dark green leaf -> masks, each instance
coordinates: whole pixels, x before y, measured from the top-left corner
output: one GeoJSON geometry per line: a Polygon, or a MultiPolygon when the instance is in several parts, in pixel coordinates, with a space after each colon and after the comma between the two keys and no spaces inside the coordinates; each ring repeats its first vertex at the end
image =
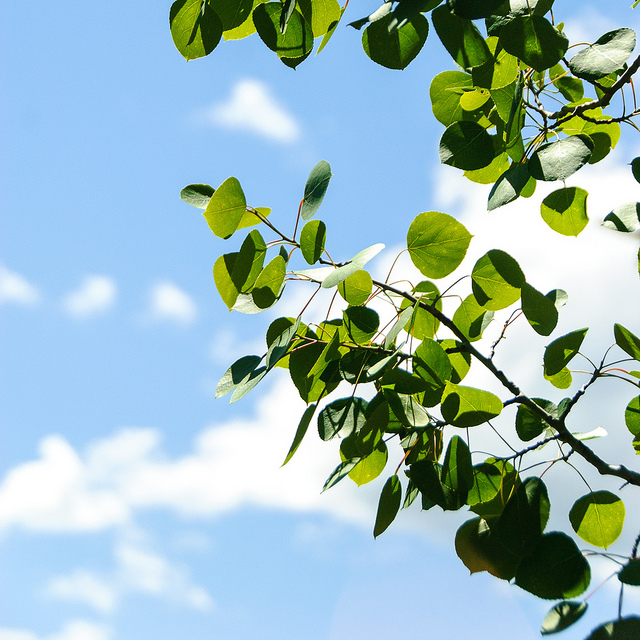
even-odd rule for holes
{"type": "Polygon", "coordinates": [[[252,290],[252,296],[255,303],[262,310],[274,305],[281,293],[286,272],[286,266],[285,261],[281,255],[278,255],[269,262],[259,275],[252,290]]]}
{"type": "Polygon", "coordinates": [[[531,176],[528,170],[527,164],[523,164],[513,163],[500,177],[495,183],[491,190],[488,200],[488,210],[490,211],[507,204],[515,200],[519,197],[531,176]]]}
{"type": "Polygon", "coordinates": [[[539,335],[547,336],[551,334],[557,325],[558,319],[558,311],[554,302],[548,295],[544,295],[527,283],[524,283],[521,289],[521,298],[522,310],[525,316],[532,327],[539,335]]]}
{"type": "Polygon", "coordinates": [[[301,231],[300,240],[301,251],[304,258],[310,265],[315,264],[320,258],[323,252],[326,239],[326,225],[321,220],[312,220],[307,222],[301,231]]]}
{"type": "MultiPolygon", "coordinates": [[[[549,426],[545,421],[525,405],[521,404],[518,408],[516,415],[515,427],[519,438],[523,441],[527,442],[536,438],[544,432],[549,426]]],[[[550,401],[539,398],[531,398],[534,402],[550,414],[554,415],[557,410],[557,406],[550,401]]]]}
{"type": "Polygon", "coordinates": [[[474,122],[464,121],[458,121],[448,126],[441,138],[439,148],[439,156],[442,163],[464,170],[475,170],[488,166],[496,156],[493,140],[484,127],[474,122]]]}
{"type": "Polygon", "coordinates": [[[640,361],[640,338],[621,325],[616,323],[614,326],[614,333],[616,344],[624,351],[636,361],[640,361]]]}
{"type": "Polygon", "coordinates": [[[577,236],[586,226],[588,222],[586,203],[588,192],[578,187],[566,187],[550,193],[543,201],[541,205],[541,215],[545,222],[556,232],[568,236],[577,236]]]}
{"type": "Polygon", "coordinates": [[[312,169],[305,185],[303,202],[301,209],[301,216],[302,220],[308,220],[315,215],[325,196],[332,175],[330,165],[327,161],[321,160],[312,169]]]}
{"type": "Polygon", "coordinates": [[[472,236],[462,224],[447,214],[432,211],[421,214],[414,219],[408,231],[407,238],[407,245],[411,260],[424,276],[437,279],[445,277],[454,271],[460,264],[466,254],[472,236]]]}
{"type": "Polygon", "coordinates": [[[622,583],[634,586],[640,586],[640,558],[633,558],[624,566],[622,568],[618,574],[618,578],[622,583]]]}
{"type": "Polygon", "coordinates": [[[500,44],[504,49],[524,62],[539,72],[554,66],[564,55],[568,47],[569,42],[565,35],[556,29],[547,19],[537,15],[524,15],[516,17],[503,26],[499,34],[500,44]]]}
{"type": "Polygon", "coordinates": [[[637,640],[640,636],[640,617],[634,616],[630,616],[612,621],[600,626],[593,631],[586,640],[637,640]]]}
{"type": "Polygon", "coordinates": [[[505,0],[447,0],[447,3],[453,13],[462,18],[473,20],[488,17],[493,14],[505,0]]]}
{"type": "Polygon", "coordinates": [[[621,499],[609,491],[591,492],[577,500],[570,510],[569,517],[573,530],[585,541],[597,547],[607,548],[617,539],[622,531],[625,517],[625,507],[621,499]]]}
{"type": "MultiPolygon", "coordinates": [[[[485,518],[495,518],[503,513],[505,507],[520,485],[519,475],[513,465],[507,461],[489,458],[474,469],[474,486],[469,494],[468,501],[471,511],[485,518]]],[[[497,520],[495,520],[494,529],[497,525],[497,520]]]]}
{"type": "Polygon", "coordinates": [[[419,428],[427,426],[431,422],[431,418],[424,408],[410,395],[399,393],[393,390],[384,388],[384,396],[395,416],[405,427],[412,428],[419,428]]]}
{"type": "Polygon", "coordinates": [[[491,250],[476,262],[471,274],[473,294],[480,305],[489,310],[498,310],[508,307],[520,298],[520,289],[525,282],[525,278],[517,262],[505,252],[498,250],[491,250]]]}
{"type": "Polygon", "coordinates": [[[327,479],[322,490],[323,492],[331,488],[350,473],[356,466],[360,462],[361,458],[354,458],[349,460],[344,461],[337,466],[327,479]]]}
{"type": "Polygon", "coordinates": [[[632,173],[636,181],[636,182],[640,183],[640,157],[636,157],[631,161],[630,165],[632,169],[632,173]]]}
{"type": "Polygon", "coordinates": [[[377,21],[373,22],[365,29],[362,39],[362,45],[365,52],[374,62],[391,69],[405,69],[421,50],[428,36],[429,24],[426,18],[418,13],[401,27],[389,29],[397,23],[393,15],[389,15],[377,21]]]}
{"type": "Polygon", "coordinates": [[[345,328],[350,339],[357,344],[363,344],[368,343],[378,330],[379,326],[379,317],[376,311],[367,307],[359,306],[349,306],[343,313],[343,319],[345,328]]]}
{"type": "Polygon", "coordinates": [[[282,357],[286,354],[295,338],[297,332],[300,326],[300,318],[298,318],[293,325],[288,327],[270,343],[266,357],[266,363],[267,369],[272,369],[282,357]]]}
{"type": "Polygon", "coordinates": [[[425,338],[414,352],[413,365],[413,370],[425,382],[427,387],[421,401],[424,406],[431,407],[435,406],[439,403],[447,381],[451,380],[452,369],[450,360],[442,346],[432,339],[425,338]]]}
{"type": "Polygon", "coordinates": [[[323,408],[318,417],[318,428],[321,439],[325,441],[338,437],[345,437],[358,430],[365,424],[365,411],[368,403],[360,398],[351,396],[333,402],[323,408]]]}
{"type": "Polygon", "coordinates": [[[309,425],[317,407],[317,404],[310,404],[305,410],[302,416],[295,434],[294,439],[283,463],[282,466],[286,465],[296,452],[300,445],[308,429],[309,425]]]}
{"type": "Polygon", "coordinates": [[[582,135],[574,135],[558,141],[542,145],[533,154],[528,164],[529,172],[535,179],[546,181],[565,180],[587,163],[591,156],[593,149],[593,141],[582,135]]]}
{"type": "Polygon", "coordinates": [[[440,39],[447,50],[458,65],[465,69],[477,67],[491,60],[492,58],[491,52],[477,28],[470,20],[458,17],[451,12],[448,7],[443,5],[433,10],[432,15],[433,24],[440,39]]]}
{"type": "Polygon", "coordinates": [[[213,9],[209,3],[204,0],[178,0],[172,4],[170,11],[170,28],[173,41],[176,47],[186,60],[190,60],[206,56],[214,50],[221,38],[223,30],[223,25],[218,15],[213,9]]]}
{"type": "Polygon", "coordinates": [[[529,555],[523,558],[517,570],[515,578],[518,586],[541,598],[548,599],[563,599],[577,596],[584,592],[590,581],[590,568],[588,563],[573,540],[563,533],[553,532],[542,536],[529,555]]]}
{"type": "Polygon", "coordinates": [[[222,397],[233,390],[247,377],[256,369],[262,360],[261,356],[251,355],[242,357],[231,365],[223,375],[217,385],[215,396],[217,398],[222,397]]]}
{"type": "Polygon", "coordinates": [[[443,463],[442,474],[442,483],[453,491],[457,492],[468,493],[473,486],[474,478],[470,452],[468,447],[464,440],[458,436],[453,436],[449,443],[443,463]]]}
{"type": "Polygon", "coordinates": [[[616,30],[608,32],[602,36],[593,44],[580,51],[569,60],[569,66],[573,74],[589,81],[598,80],[609,74],[621,69],[635,48],[636,40],[636,35],[632,28],[621,28],[616,30]]]}
{"type": "Polygon", "coordinates": [[[541,635],[550,635],[561,631],[572,625],[580,619],[586,611],[588,606],[586,602],[563,601],[554,606],[547,614],[544,619],[541,630],[541,635]]]}
{"type": "Polygon", "coordinates": [[[577,330],[563,336],[555,340],[546,347],[544,355],[544,372],[546,376],[552,376],[562,371],[578,352],[588,330],[588,328],[577,330]]]}
{"type": "Polygon", "coordinates": [[[442,466],[435,462],[425,459],[421,459],[410,466],[410,478],[419,489],[423,496],[431,502],[436,504],[444,510],[458,510],[465,504],[467,492],[455,492],[450,488],[442,483],[442,466]]]}
{"type": "Polygon", "coordinates": [[[402,492],[402,488],[398,476],[395,474],[388,478],[383,488],[379,501],[374,528],[373,534],[375,538],[385,531],[395,518],[400,507],[402,492]]]}

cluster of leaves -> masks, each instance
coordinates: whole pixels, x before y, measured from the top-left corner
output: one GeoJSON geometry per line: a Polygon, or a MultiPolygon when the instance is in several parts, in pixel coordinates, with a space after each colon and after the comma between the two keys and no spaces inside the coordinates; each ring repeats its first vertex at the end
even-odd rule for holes
{"type": "MultiPolygon", "coordinates": [[[[571,412],[594,383],[604,378],[618,378],[637,387],[640,373],[623,363],[640,361],[640,338],[619,323],[614,326],[613,337],[619,356],[592,364],[586,383],[558,403],[526,394],[494,364],[494,353],[508,329],[518,319],[542,337],[552,335],[567,294],[559,288],[543,294],[529,281],[513,256],[495,248],[477,260],[470,273],[458,273],[473,236],[453,216],[433,211],[419,214],[409,226],[406,250],[423,279],[408,285],[376,280],[364,267],[384,246],[367,247],[348,261],[334,262],[326,248],[327,226],[315,217],[330,183],[331,167],[321,160],[309,174],[292,233],[287,234],[273,223],[269,209],[249,206],[239,181],[230,177],[219,186],[189,185],[180,196],[201,210],[213,234],[225,240],[252,226],[236,251],[218,257],[213,270],[215,285],[228,309],[253,314],[276,305],[288,283],[312,283],[315,291],[335,291],[324,321],[303,320],[308,302],[297,317],[280,317],[267,328],[264,354],[241,357],[222,376],[215,395],[241,399],[276,367],[287,369],[300,396],[307,404],[284,464],[294,455],[314,420],[321,440],[340,439],[340,461],[325,483],[326,490],[348,476],[359,486],[380,477],[395,454],[394,468],[382,487],[373,535],[384,533],[401,509],[417,503],[424,509],[469,510],[474,516],[459,527],[455,542],[458,555],[471,572],[486,571],[545,599],[558,600],[543,623],[544,635],[563,630],[583,616],[588,602],[575,600],[591,582],[588,557],[567,532],[545,531],[550,511],[550,497],[540,476],[524,474],[543,462],[547,469],[576,456],[602,474],[620,478],[628,486],[640,487],[640,473],[602,460],[586,442],[607,432],[574,433],[568,424],[571,412]],[[474,429],[491,424],[509,405],[517,405],[508,456],[473,451],[474,429]],[[501,392],[462,384],[472,365],[484,368],[501,392]],[[457,283],[442,291],[434,281],[460,274],[457,283]],[[488,344],[486,328],[503,325],[499,338],[488,344]],[[344,308],[336,317],[329,317],[338,295],[344,308]]],[[[638,108],[628,109],[623,95],[640,65],[640,58],[628,65],[637,38],[630,28],[611,30],[567,59],[569,40],[551,13],[553,0],[392,0],[350,26],[363,30],[363,49],[372,60],[389,68],[404,69],[419,53],[429,33],[428,12],[437,35],[459,68],[435,76],[430,91],[434,116],[446,127],[439,144],[441,162],[460,169],[472,181],[490,185],[489,211],[533,194],[538,181],[563,183],[541,201],[541,218],[559,234],[576,236],[587,226],[587,190],[565,183],[581,167],[601,161],[619,141],[622,123],[632,124],[638,108]],[[613,104],[620,110],[614,115],[604,113],[613,104]]],[[[255,32],[286,65],[294,68],[310,55],[316,37],[323,49],[345,12],[335,0],[287,0],[265,3],[258,0],[177,0],[170,10],[171,33],[178,49],[188,60],[209,54],[221,39],[242,38],[255,32]]],[[[626,508],[618,495],[587,486],[589,492],[577,498],[567,517],[573,533],[593,547],[607,549],[622,533],[626,508]]],[[[581,328],[551,340],[541,357],[543,377],[556,389],[567,390],[575,383],[569,365],[578,354],[588,329],[581,328]]],[[[588,639],[640,637],[640,617],[619,617],[595,630],[588,639]]],[[[640,202],[614,207],[604,225],[629,234],[640,229],[640,202]]],[[[640,586],[638,542],[624,560],[591,550],[620,563],[614,574],[621,584],[640,586]]],[[[629,402],[624,416],[636,451],[640,453],[640,395],[629,402]]],[[[631,162],[634,175],[640,183],[640,157],[631,162]]]]}

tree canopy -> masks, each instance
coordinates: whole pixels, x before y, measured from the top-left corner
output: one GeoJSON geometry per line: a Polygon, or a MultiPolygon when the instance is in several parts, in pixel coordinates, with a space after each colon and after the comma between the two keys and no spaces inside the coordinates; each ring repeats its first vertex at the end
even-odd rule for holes
{"type": "MultiPolygon", "coordinates": [[[[312,286],[309,302],[322,289],[335,292],[324,318],[308,317],[308,301],[296,317],[281,317],[267,326],[264,353],[241,357],[221,376],[216,395],[234,402],[245,396],[276,368],[285,368],[306,406],[283,464],[292,459],[313,423],[321,440],[340,439],[340,458],[326,480],[324,491],[348,477],[359,486],[384,476],[372,535],[380,536],[403,509],[463,511],[455,540],[456,553],[471,572],[485,571],[553,603],[541,626],[542,635],[559,632],[576,622],[587,610],[592,557],[606,557],[612,562],[611,578],[620,584],[620,605],[616,616],[592,631],[587,640],[640,638],[640,617],[622,614],[624,588],[640,586],[639,536],[623,556],[606,551],[623,532],[626,501],[637,499],[640,472],[599,455],[596,440],[607,433],[600,428],[584,433],[573,424],[574,411],[604,379],[640,388],[640,339],[632,329],[617,323],[611,328],[611,347],[603,354],[585,354],[581,349],[589,328],[579,327],[561,336],[554,333],[568,295],[562,290],[541,291],[512,256],[499,249],[488,250],[467,273],[461,266],[473,237],[461,222],[439,210],[419,213],[408,228],[405,248],[421,277],[415,282],[396,281],[392,270],[384,280],[373,278],[366,265],[385,247],[381,243],[361,249],[348,259],[335,260],[327,247],[327,225],[316,217],[332,179],[331,165],[323,159],[311,169],[290,233],[270,217],[270,209],[249,204],[239,181],[232,176],[215,187],[195,183],[182,189],[181,199],[201,210],[214,236],[235,242],[235,249],[218,257],[212,269],[216,288],[228,310],[252,315],[277,305],[286,286],[312,286]],[[532,396],[494,362],[497,350],[523,348],[503,341],[516,321],[550,340],[540,356],[540,373],[557,401],[532,396]],[[585,492],[569,509],[566,531],[547,530],[552,497],[541,476],[556,465],[566,465],[585,492]],[[480,429],[497,430],[511,453],[479,451],[473,444],[480,429]],[[580,469],[589,469],[621,481],[618,493],[590,486],[580,469]],[[464,381],[471,368],[485,370],[488,388],[469,387],[464,381]],[[436,282],[450,276],[458,279],[445,289],[436,282]],[[489,327],[501,327],[497,338],[488,339],[489,327]]],[[[589,223],[586,188],[566,184],[584,165],[601,163],[640,114],[633,87],[640,57],[632,59],[637,34],[627,26],[606,32],[592,43],[570,43],[553,11],[553,0],[391,0],[348,25],[362,32],[362,48],[372,61],[390,69],[405,69],[419,53],[432,30],[453,59],[453,68],[434,77],[429,88],[433,114],[444,128],[437,147],[441,163],[460,169],[468,180],[491,186],[485,208],[491,211],[534,195],[538,181],[557,184],[540,202],[540,217],[557,234],[577,237],[589,223]]],[[[295,68],[327,45],[347,12],[336,0],[176,0],[170,10],[171,37],[186,60],[207,56],[223,41],[256,35],[288,67],[295,68]]],[[[635,234],[640,228],[640,203],[619,203],[612,194],[611,210],[602,225],[617,232],[635,234]]],[[[620,409],[630,436],[620,446],[640,451],[640,394],[620,409]]],[[[629,168],[640,183],[640,157],[629,168]]]]}

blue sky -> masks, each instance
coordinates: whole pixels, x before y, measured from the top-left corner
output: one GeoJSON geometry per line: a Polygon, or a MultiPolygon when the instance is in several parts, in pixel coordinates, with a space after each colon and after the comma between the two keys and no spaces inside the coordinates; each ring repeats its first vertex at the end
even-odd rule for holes
{"type": "MultiPolygon", "coordinates": [[[[295,215],[309,169],[321,158],[330,161],[335,175],[319,215],[328,224],[330,252],[344,259],[381,240],[389,247],[371,266],[381,274],[401,247],[412,218],[424,210],[439,209],[460,217],[476,236],[476,258],[493,245],[511,252],[540,288],[564,287],[572,298],[558,330],[592,325],[588,346],[597,354],[610,343],[612,321],[638,327],[638,281],[629,281],[637,245],[601,230],[597,224],[613,205],[637,199],[637,186],[625,165],[640,151],[634,132],[602,166],[578,173],[574,182],[589,187],[592,224],[575,242],[556,238],[538,217],[539,196],[489,216],[483,212],[486,190],[439,166],[436,145],[442,129],[432,116],[428,95],[430,78],[450,65],[433,33],[420,56],[403,73],[382,69],[365,58],[357,32],[340,26],[330,46],[292,72],[256,39],[224,43],[207,59],[185,63],[170,41],[167,6],[145,0],[98,5],[71,0],[62,6],[43,2],[5,6],[2,48],[0,301],[2,318],[0,430],[0,640],[268,639],[383,640],[401,635],[431,638],[507,638],[534,639],[548,604],[485,575],[470,576],[453,551],[452,535],[466,515],[405,512],[388,532],[374,542],[371,530],[382,479],[358,490],[348,479],[322,496],[319,489],[337,461],[336,447],[308,439],[290,464],[280,469],[303,407],[284,376],[275,375],[237,405],[213,399],[216,381],[235,358],[259,350],[269,320],[296,311],[297,294],[261,316],[230,315],[219,299],[210,273],[216,256],[231,249],[211,234],[199,212],[178,200],[181,187],[197,181],[218,185],[231,174],[240,180],[251,205],[272,207],[274,219],[287,225],[295,215]]],[[[618,2],[602,14],[595,3],[581,3],[581,14],[567,21],[567,31],[594,39],[609,28],[638,24],[637,14],[618,2]]],[[[627,439],[622,419],[602,401],[578,414],[586,431],[602,424],[614,434],[598,449],[605,454],[627,439]]],[[[536,390],[542,341],[525,332],[532,358],[504,356],[504,367],[536,390]]],[[[582,637],[597,622],[614,616],[616,593],[605,588],[594,598],[593,613],[569,639],[582,637]]],[[[626,389],[604,389],[606,397],[622,407],[630,396],[626,389]]],[[[548,477],[563,505],[563,474],[548,477]]],[[[554,526],[567,527],[559,505],[554,526]]],[[[372,7],[352,7],[353,20],[372,7]]]]}

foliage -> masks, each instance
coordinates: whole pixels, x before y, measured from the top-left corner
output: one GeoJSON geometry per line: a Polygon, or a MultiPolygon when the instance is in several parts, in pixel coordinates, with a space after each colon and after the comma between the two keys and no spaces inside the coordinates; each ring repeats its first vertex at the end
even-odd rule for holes
{"type": "MultiPolygon", "coordinates": [[[[576,622],[588,608],[586,600],[576,601],[590,584],[590,556],[601,555],[618,562],[617,577],[621,585],[640,586],[638,541],[623,560],[593,549],[607,549],[621,534],[626,513],[621,497],[609,491],[589,489],[572,507],[567,519],[575,536],[546,529],[552,500],[537,470],[541,457],[547,468],[578,457],[603,475],[617,477],[629,488],[640,487],[640,473],[604,460],[586,442],[607,432],[576,433],[571,426],[572,411],[595,384],[606,378],[639,385],[640,338],[618,323],[612,329],[612,347],[590,367],[586,381],[557,404],[546,398],[531,397],[494,364],[494,353],[517,318],[541,336],[552,336],[567,295],[561,290],[540,292],[511,255],[497,249],[486,252],[468,273],[458,273],[473,236],[460,222],[443,212],[420,212],[407,231],[407,252],[423,278],[406,286],[373,278],[364,267],[384,246],[366,247],[349,260],[335,262],[326,249],[327,227],[316,216],[331,180],[331,165],[323,160],[311,170],[290,235],[271,222],[268,209],[249,206],[238,179],[228,178],[217,188],[191,184],[180,194],[186,202],[201,209],[212,232],[226,241],[242,228],[254,226],[235,251],[220,256],[214,266],[215,285],[229,310],[255,314],[278,303],[286,286],[311,284],[315,291],[334,290],[325,320],[306,319],[307,303],[296,318],[280,317],[267,328],[265,353],[245,356],[230,366],[221,379],[215,395],[241,399],[276,367],[288,369],[292,382],[307,405],[284,463],[293,457],[314,420],[321,440],[340,439],[340,460],[325,482],[325,491],[348,476],[360,486],[375,479],[393,462],[383,486],[373,530],[375,537],[385,532],[400,511],[416,503],[424,509],[468,510],[472,517],[461,524],[455,539],[456,552],[471,572],[486,571],[541,598],[557,601],[543,622],[542,634],[556,633],[576,622]],[[509,456],[473,451],[474,430],[492,425],[510,404],[518,406],[513,427],[509,456]],[[471,365],[483,368],[495,383],[491,390],[462,385],[471,365]],[[484,330],[502,317],[503,329],[497,340],[488,345],[484,330]],[[452,274],[460,278],[443,292],[435,282],[452,274]],[[337,295],[347,304],[343,311],[329,318],[337,295]],[[541,451],[553,443],[553,455],[541,451]]],[[[638,112],[634,96],[621,101],[640,65],[640,57],[629,63],[637,38],[630,28],[614,29],[568,56],[570,42],[553,15],[551,0],[393,0],[350,25],[363,32],[362,45],[367,57],[386,67],[403,70],[418,54],[433,30],[457,66],[434,77],[430,90],[434,116],[445,127],[439,145],[440,162],[460,169],[470,181],[491,185],[489,211],[533,194],[538,181],[562,183],[541,202],[541,218],[557,233],[577,237],[588,223],[586,189],[565,182],[585,165],[601,162],[621,138],[621,123],[631,124],[638,112]]],[[[187,60],[208,55],[222,40],[243,38],[255,32],[286,66],[295,68],[309,56],[317,40],[322,50],[346,12],[335,0],[176,0],[170,11],[171,34],[178,50],[187,60]]],[[[579,328],[550,340],[541,357],[542,376],[560,391],[573,387],[572,363],[579,356],[588,328],[579,328]]],[[[640,203],[616,205],[603,225],[628,234],[640,229],[640,203]]],[[[593,631],[589,638],[638,637],[638,617],[619,617],[593,631]]],[[[625,419],[634,449],[640,453],[640,394],[627,405],[625,419]]],[[[640,157],[630,163],[640,183],[640,157]]]]}

